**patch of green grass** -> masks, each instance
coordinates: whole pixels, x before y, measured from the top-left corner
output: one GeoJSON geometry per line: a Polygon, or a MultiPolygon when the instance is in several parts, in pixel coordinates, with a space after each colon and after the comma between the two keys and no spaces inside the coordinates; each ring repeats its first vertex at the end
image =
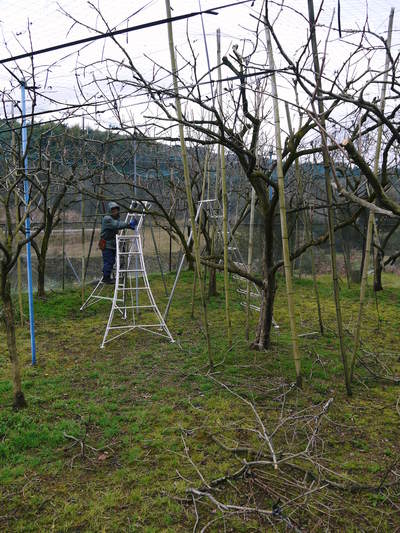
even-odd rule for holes
{"type": "MultiPolygon", "coordinates": [[[[198,298],[194,318],[190,318],[192,272],[184,272],[170,314],[169,327],[180,343],[171,344],[143,332],[127,335],[99,350],[108,312],[108,304],[100,304],[80,313],[80,292],[72,290],[51,294],[47,301],[35,303],[38,337],[38,366],[32,369],[29,359],[29,335],[25,327],[17,330],[23,370],[23,386],[29,408],[13,413],[10,368],[4,350],[0,352],[0,368],[4,369],[0,387],[0,441],[0,499],[0,531],[191,531],[195,520],[192,503],[186,492],[189,486],[202,488],[203,482],[189,460],[188,453],[207,482],[233,472],[253,455],[228,452],[243,443],[268,455],[260,440],[258,420],[248,401],[254,403],[268,430],[289,413],[304,412],[333,398],[328,417],[318,426],[314,446],[320,446],[320,458],[343,478],[362,484],[379,485],[389,464],[399,453],[400,431],[396,403],[399,391],[394,384],[377,380],[365,367],[357,364],[353,398],[346,398],[335,326],[335,312],[329,276],[318,278],[326,334],[300,338],[304,390],[288,392],[283,408],[280,399],[281,390],[295,380],[283,279],[279,276],[275,315],[281,328],[272,332],[272,347],[266,352],[252,352],[244,338],[245,316],[237,294],[232,290],[233,349],[227,350],[222,277],[218,276],[219,296],[211,299],[208,308],[214,360],[218,365],[209,376],[198,298]],[[220,387],[212,377],[226,384],[245,400],[220,387]],[[217,442],[225,442],[226,450],[217,442]]],[[[379,324],[373,295],[369,292],[362,332],[364,355],[375,370],[378,363],[367,353],[381,353],[386,366],[399,373],[397,342],[400,318],[397,277],[384,275],[385,292],[379,295],[379,324]]],[[[385,519],[390,531],[390,506],[379,491],[355,496],[344,491],[341,514],[332,511],[331,522],[339,530],[358,530],[354,509],[365,503],[365,519],[378,528],[377,508],[384,508],[389,515],[385,519]]],[[[296,311],[300,334],[319,331],[311,278],[295,279],[296,311]]],[[[347,348],[352,349],[351,333],[358,304],[358,287],[341,285],[341,293],[347,348]]],[[[273,439],[279,454],[297,450],[296,445],[313,431],[313,419],[302,420],[302,414],[296,422],[295,440],[278,431],[273,439]]],[[[232,531],[269,530],[250,515],[245,519],[230,517],[227,527],[232,531]]],[[[267,490],[251,485],[252,495],[261,507],[271,509],[274,500],[267,490]]],[[[217,494],[222,500],[241,503],[237,489],[226,483],[217,494]]],[[[167,303],[160,278],[152,275],[151,282],[161,308],[167,303]]],[[[202,518],[208,521],[219,517],[210,504],[199,504],[202,518]]],[[[314,514],[330,502],[323,489],[314,514]]],[[[245,495],[249,478],[236,480],[245,495]]],[[[223,521],[216,521],[211,531],[223,531],[223,521]]],[[[251,313],[251,327],[254,332],[258,314],[251,313]]],[[[5,332],[0,329],[0,343],[5,342],[5,332]]],[[[299,460],[298,468],[310,467],[299,460]]],[[[166,276],[170,287],[174,275],[166,276]]]]}

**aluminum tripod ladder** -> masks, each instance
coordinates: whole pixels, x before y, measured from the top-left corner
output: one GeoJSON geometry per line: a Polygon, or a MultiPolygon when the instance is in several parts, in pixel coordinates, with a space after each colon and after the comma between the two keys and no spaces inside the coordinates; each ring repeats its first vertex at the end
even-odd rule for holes
{"type": "Polygon", "coordinates": [[[175,342],[156,304],[148,279],[144,259],[140,232],[133,234],[117,235],[116,240],[116,281],[112,306],[101,346],[102,349],[105,344],[135,329],[139,329],[167,338],[172,342],[175,342]]]}

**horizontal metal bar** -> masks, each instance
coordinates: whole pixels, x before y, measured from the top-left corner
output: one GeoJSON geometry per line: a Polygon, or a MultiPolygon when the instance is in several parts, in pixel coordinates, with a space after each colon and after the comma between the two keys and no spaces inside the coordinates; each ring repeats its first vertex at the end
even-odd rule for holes
{"type": "Polygon", "coordinates": [[[122,329],[131,329],[139,327],[143,328],[145,327],[149,328],[150,327],[156,327],[163,328],[163,325],[160,323],[156,323],[158,324],[144,324],[136,325],[116,326],[111,326],[108,328],[109,330],[122,329]]]}
{"type": "MultiPolygon", "coordinates": [[[[255,310],[259,312],[260,311],[260,307],[250,303],[249,306],[249,308],[255,310]]],[[[247,307],[247,303],[245,302],[240,302],[240,305],[244,307],[247,307]]]]}
{"type": "Polygon", "coordinates": [[[139,251],[130,251],[128,252],[118,252],[120,256],[121,255],[141,255],[141,252],[139,251]]]}
{"type": "Polygon", "coordinates": [[[120,310],[133,309],[134,309],[153,308],[157,306],[154,305],[136,305],[132,306],[123,306],[119,307],[120,310]]]}
{"type": "Polygon", "coordinates": [[[149,286],[145,286],[141,287],[128,287],[126,288],[122,287],[118,287],[117,291],[128,291],[145,290],[149,290],[149,286]]]}
{"type": "MultiPolygon", "coordinates": [[[[238,293],[243,294],[248,294],[246,289],[238,288],[237,291],[238,293]]],[[[250,296],[259,298],[262,296],[259,293],[251,292],[250,291],[250,296]]]]}
{"type": "Polygon", "coordinates": [[[126,273],[133,272],[131,273],[136,272],[144,272],[144,269],[120,269],[119,272],[126,273]]]}

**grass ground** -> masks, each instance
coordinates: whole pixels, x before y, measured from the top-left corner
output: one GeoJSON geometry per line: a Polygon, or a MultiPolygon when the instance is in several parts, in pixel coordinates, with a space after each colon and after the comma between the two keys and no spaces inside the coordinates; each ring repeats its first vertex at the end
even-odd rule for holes
{"type": "MultiPolygon", "coordinates": [[[[250,351],[244,339],[245,315],[236,297],[232,305],[234,348],[227,350],[224,323],[224,300],[222,294],[208,302],[214,358],[218,365],[210,375],[198,307],[194,320],[190,316],[192,273],[184,273],[170,315],[169,326],[178,343],[171,344],[145,333],[129,334],[100,350],[108,306],[100,304],[80,314],[80,291],[51,294],[47,301],[35,304],[37,334],[38,364],[34,369],[29,364],[29,328],[18,328],[18,343],[23,366],[23,385],[29,408],[19,412],[12,411],[12,391],[4,330],[0,330],[0,531],[43,532],[193,531],[209,525],[206,531],[394,531],[399,527],[400,421],[398,403],[400,295],[398,277],[385,276],[385,291],[378,295],[379,307],[370,293],[362,331],[362,359],[357,366],[353,398],[346,397],[334,325],[334,306],[328,277],[321,277],[320,286],[326,334],[300,337],[304,383],[303,391],[295,390],[283,281],[279,282],[275,317],[281,328],[274,331],[272,349],[261,354],[250,351]],[[274,470],[259,415],[280,462],[279,470],[274,470]],[[242,509],[217,506],[209,496],[226,505],[265,509],[264,517],[242,509]],[[239,475],[234,475],[246,461],[256,461],[239,475]]],[[[319,329],[310,279],[296,280],[297,315],[300,333],[313,333],[319,329]]],[[[357,311],[358,286],[341,290],[348,348],[357,311]]],[[[151,279],[161,309],[166,304],[161,282],[157,276],[151,279]]],[[[251,316],[253,331],[257,316],[251,316]]]]}

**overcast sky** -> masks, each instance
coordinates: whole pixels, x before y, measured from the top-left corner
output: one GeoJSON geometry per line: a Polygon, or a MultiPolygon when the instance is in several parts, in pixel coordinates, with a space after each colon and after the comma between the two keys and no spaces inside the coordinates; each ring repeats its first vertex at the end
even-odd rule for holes
{"type": "MultiPolygon", "coordinates": [[[[27,51],[32,47],[38,49],[93,35],[92,27],[102,32],[106,30],[105,24],[88,3],[81,0],[30,0],[2,0],[1,22],[2,46],[1,58],[27,51]],[[64,12],[88,27],[76,24],[64,12]]],[[[94,75],[101,76],[104,66],[99,62],[104,58],[120,58],[121,54],[111,40],[91,44],[80,50],[76,47],[35,57],[36,85],[40,87],[39,92],[55,100],[54,107],[76,103],[82,98],[78,95],[75,73],[78,66],[81,81],[89,83],[94,75]]],[[[241,50],[248,43],[255,25],[255,18],[264,3],[260,0],[243,4],[238,3],[220,11],[218,15],[205,15],[203,19],[212,66],[216,64],[215,37],[217,28],[221,29],[223,54],[232,48],[232,44],[238,44],[241,50]]],[[[164,0],[98,0],[96,4],[110,27],[118,29],[164,18],[166,13],[164,0]]],[[[145,56],[152,58],[165,67],[169,68],[169,57],[166,25],[134,32],[119,38],[135,63],[146,74],[150,73],[151,64],[145,56]]],[[[341,0],[341,29],[361,28],[367,17],[370,29],[385,36],[390,8],[399,0],[376,0],[368,2],[360,0],[341,0]]],[[[301,15],[307,11],[307,0],[286,0],[285,5],[295,7],[300,13],[287,11],[277,19],[276,29],[286,48],[294,54],[306,35],[306,22],[301,15]]],[[[186,31],[188,31],[198,54],[200,69],[206,71],[206,58],[200,17],[193,17],[187,23],[183,21],[174,24],[175,47],[185,56],[188,50],[186,31]]],[[[203,9],[220,7],[233,2],[226,0],[171,0],[174,15],[197,11],[200,4],[203,9]]],[[[325,0],[320,22],[328,24],[337,8],[337,0],[325,0]]],[[[17,84],[5,68],[0,69],[0,87],[7,91],[17,84]]],[[[328,50],[330,65],[334,66],[340,59],[340,40],[336,34],[338,45],[328,50]]],[[[400,36],[399,14],[395,13],[393,46],[398,48],[400,36]]],[[[47,100],[39,98],[37,109],[45,111],[52,108],[52,104],[47,100]]],[[[17,65],[29,75],[29,60],[20,60],[17,65]]],[[[17,66],[9,62],[8,66],[20,77],[17,66]]],[[[277,3],[270,2],[272,10],[277,14],[277,3]]],[[[103,115],[104,122],[112,121],[111,115],[103,115]]],[[[321,3],[315,0],[315,11],[321,3]]],[[[14,97],[19,99],[18,92],[14,92],[14,97]]],[[[333,23],[337,24],[336,14],[333,23]]],[[[45,115],[43,119],[51,118],[45,115]]]]}

